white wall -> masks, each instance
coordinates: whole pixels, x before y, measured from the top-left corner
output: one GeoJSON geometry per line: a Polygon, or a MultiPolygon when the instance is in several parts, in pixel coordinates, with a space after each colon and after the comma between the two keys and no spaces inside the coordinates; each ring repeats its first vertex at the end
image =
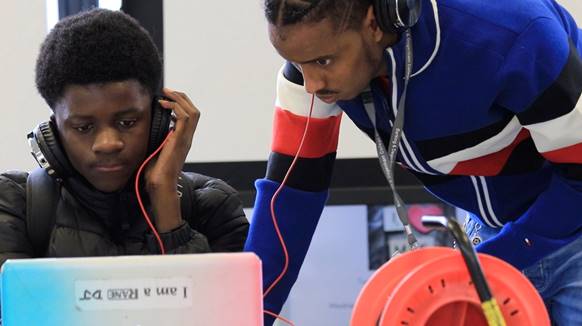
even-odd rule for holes
{"type": "Polygon", "coordinates": [[[26,135],[38,122],[48,119],[49,113],[48,107],[35,89],[34,74],[35,61],[46,32],[45,0],[2,0],[0,7],[0,39],[2,43],[0,47],[0,81],[2,118],[0,118],[0,171],[11,169],[29,169],[34,167],[36,163],[30,154],[26,140],[26,135]]]}
{"type": "Polygon", "coordinates": [[[556,0],[571,12],[570,13],[574,16],[574,18],[577,20],[579,27],[582,27],[582,1],[578,0],[556,0]]]}

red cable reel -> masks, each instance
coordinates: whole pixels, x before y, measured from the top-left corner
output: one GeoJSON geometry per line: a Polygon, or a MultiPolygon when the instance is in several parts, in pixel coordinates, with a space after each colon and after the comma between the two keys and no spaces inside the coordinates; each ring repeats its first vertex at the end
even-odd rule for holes
{"type": "MultiPolygon", "coordinates": [[[[358,297],[352,313],[350,326],[374,326],[415,325],[438,326],[444,325],[457,326],[488,326],[479,297],[462,256],[458,250],[444,247],[433,247],[415,250],[396,256],[376,271],[364,286],[358,297]]],[[[481,266],[492,293],[496,299],[505,320],[506,326],[535,325],[550,325],[549,318],[543,301],[529,280],[516,269],[507,263],[490,255],[478,254],[481,266]]]]}

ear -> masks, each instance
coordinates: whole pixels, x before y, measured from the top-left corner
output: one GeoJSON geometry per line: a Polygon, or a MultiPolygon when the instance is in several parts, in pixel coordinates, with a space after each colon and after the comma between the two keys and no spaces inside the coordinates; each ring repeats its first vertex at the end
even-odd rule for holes
{"type": "Polygon", "coordinates": [[[370,36],[372,40],[379,43],[384,39],[384,33],[381,29],[376,19],[373,5],[370,5],[364,18],[362,27],[362,31],[366,33],[370,36]]]}

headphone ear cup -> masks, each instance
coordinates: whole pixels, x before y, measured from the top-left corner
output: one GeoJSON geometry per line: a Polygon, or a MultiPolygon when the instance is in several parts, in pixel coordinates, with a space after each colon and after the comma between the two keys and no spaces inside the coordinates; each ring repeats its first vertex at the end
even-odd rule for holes
{"type": "Polygon", "coordinates": [[[403,31],[414,26],[420,17],[422,6],[422,0],[374,0],[374,9],[377,22],[381,29],[385,32],[394,33],[403,31]]]}
{"type": "Polygon", "coordinates": [[[62,179],[70,175],[73,168],[68,159],[61,145],[56,127],[52,119],[38,125],[33,132],[33,141],[35,141],[48,164],[51,169],[55,172],[50,174],[56,178],[62,179]]]}
{"type": "Polygon", "coordinates": [[[154,152],[161,144],[167,135],[170,129],[171,117],[171,110],[161,107],[158,101],[161,97],[154,97],[152,105],[152,111],[150,132],[148,146],[148,155],[154,152]]]}
{"type": "Polygon", "coordinates": [[[397,27],[402,29],[402,30],[410,28],[416,24],[420,16],[422,7],[422,0],[396,0],[396,4],[398,4],[393,7],[396,9],[395,13],[399,26],[397,27]]]}
{"type": "Polygon", "coordinates": [[[389,33],[393,33],[397,32],[394,26],[394,21],[391,17],[389,8],[390,6],[389,2],[394,3],[394,0],[373,0],[373,7],[375,16],[377,23],[382,31],[389,33]]]}

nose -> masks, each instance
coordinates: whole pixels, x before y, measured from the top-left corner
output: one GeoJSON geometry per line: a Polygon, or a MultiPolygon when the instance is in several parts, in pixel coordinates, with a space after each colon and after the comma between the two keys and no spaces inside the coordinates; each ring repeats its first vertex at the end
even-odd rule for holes
{"type": "Polygon", "coordinates": [[[118,132],[113,128],[102,129],[96,136],[92,148],[93,152],[98,153],[114,153],[123,150],[124,144],[118,132]]]}
{"type": "Polygon", "coordinates": [[[311,94],[314,94],[321,90],[325,89],[325,80],[323,75],[315,70],[304,66],[302,69],[306,91],[311,94]]]}

